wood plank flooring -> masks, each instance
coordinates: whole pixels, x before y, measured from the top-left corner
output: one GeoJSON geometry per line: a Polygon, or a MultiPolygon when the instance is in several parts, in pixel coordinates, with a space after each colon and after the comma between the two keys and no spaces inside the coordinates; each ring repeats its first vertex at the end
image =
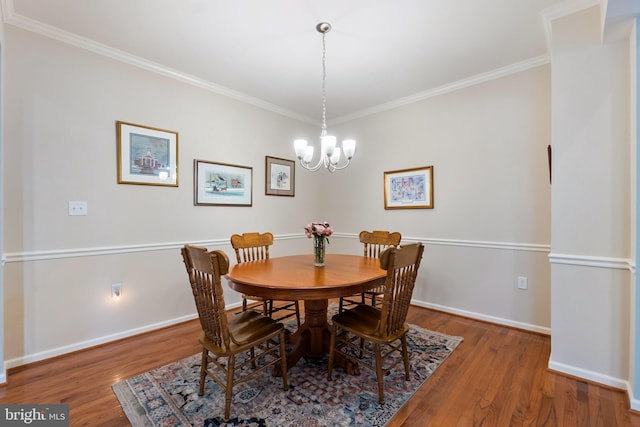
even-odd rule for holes
{"type": "MultiPolygon", "coordinates": [[[[435,331],[464,337],[464,341],[397,414],[387,426],[621,426],[640,426],[640,414],[629,411],[626,393],[550,372],[546,368],[550,351],[549,337],[411,306],[407,322],[435,331]]],[[[196,320],[57,358],[13,369],[8,374],[8,384],[0,388],[0,403],[70,404],[71,426],[98,426],[117,427],[130,425],[110,387],[118,381],[200,351],[198,340],[200,326],[196,320]]]]}

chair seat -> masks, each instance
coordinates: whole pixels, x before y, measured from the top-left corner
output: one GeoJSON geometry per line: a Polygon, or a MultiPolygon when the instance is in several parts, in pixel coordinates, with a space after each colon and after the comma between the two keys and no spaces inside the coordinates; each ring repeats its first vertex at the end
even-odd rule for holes
{"type": "Polygon", "coordinates": [[[375,371],[378,388],[378,402],[384,405],[384,377],[397,365],[402,362],[405,370],[405,380],[410,381],[410,369],[407,339],[406,335],[409,329],[406,318],[424,249],[423,243],[414,243],[404,246],[387,248],[379,256],[381,268],[387,271],[381,308],[362,304],[333,316],[332,321],[328,367],[328,379],[331,380],[334,360],[336,355],[375,371]],[[397,352],[401,354],[402,358],[390,359],[397,352]],[[365,340],[372,344],[366,347],[365,340]],[[362,358],[366,354],[367,360],[362,358]]]}
{"type": "Polygon", "coordinates": [[[354,308],[332,316],[332,321],[341,328],[375,342],[387,342],[406,333],[409,329],[408,324],[405,323],[402,328],[392,335],[381,335],[377,332],[381,318],[381,310],[377,308],[367,305],[359,305],[354,308]]]}
{"type": "Polygon", "coordinates": [[[284,390],[288,390],[285,338],[285,330],[283,324],[254,311],[244,311],[236,315],[229,316],[226,311],[221,278],[229,272],[229,260],[226,254],[220,250],[209,251],[203,247],[192,246],[187,244],[181,250],[203,333],[200,339],[203,348],[201,359],[198,396],[204,396],[205,382],[208,377],[225,390],[224,421],[229,422],[233,390],[235,385],[249,379],[270,368],[275,369],[279,364],[284,390]],[[237,364],[236,355],[243,355],[237,364]],[[252,368],[250,372],[244,366],[252,368]]]}
{"type": "Polygon", "coordinates": [[[229,332],[232,338],[229,349],[225,352],[221,347],[217,346],[203,334],[199,341],[215,354],[221,356],[226,355],[231,353],[235,354],[250,348],[255,345],[255,341],[263,339],[268,336],[275,336],[284,328],[283,324],[275,321],[254,311],[245,311],[229,316],[227,319],[229,332]]]}

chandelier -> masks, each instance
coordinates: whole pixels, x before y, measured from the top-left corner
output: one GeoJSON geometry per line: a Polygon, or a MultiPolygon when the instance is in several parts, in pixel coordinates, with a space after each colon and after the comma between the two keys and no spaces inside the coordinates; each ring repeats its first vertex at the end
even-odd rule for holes
{"type": "Polygon", "coordinates": [[[298,139],[294,141],[294,145],[296,156],[303,168],[312,171],[318,171],[322,165],[331,172],[338,170],[345,169],[349,164],[354,154],[356,146],[356,141],[352,139],[346,139],[342,141],[342,149],[336,146],[336,137],[332,135],[327,135],[326,116],[326,50],[325,39],[326,35],[331,29],[331,25],[325,22],[321,22],[316,26],[316,30],[322,34],[322,124],[320,138],[320,157],[318,161],[315,165],[311,166],[314,153],[314,145],[308,145],[306,140],[302,139],[298,139]],[[337,166],[343,153],[346,158],[346,162],[341,166],[337,166]]]}

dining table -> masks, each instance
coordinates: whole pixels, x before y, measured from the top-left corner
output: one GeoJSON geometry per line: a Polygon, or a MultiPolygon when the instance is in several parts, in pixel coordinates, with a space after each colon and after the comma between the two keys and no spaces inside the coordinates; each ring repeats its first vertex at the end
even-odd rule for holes
{"type": "MultiPolygon", "coordinates": [[[[226,277],[232,289],[241,293],[277,300],[302,300],[304,304],[304,322],[288,337],[293,349],[287,354],[287,368],[294,366],[301,357],[319,359],[328,354],[330,341],[330,332],[328,320],[328,300],[336,298],[357,294],[384,284],[388,272],[380,267],[380,259],[348,254],[326,254],[325,265],[320,267],[314,266],[314,255],[292,255],[239,263],[231,267],[226,277]]],[[[341,363],[346,373],[359,374],[357,365],[337,360],[337,365],[341,363]]],[[[273,374],[278,376],[279,370],[275,369],[273,374]]]]}

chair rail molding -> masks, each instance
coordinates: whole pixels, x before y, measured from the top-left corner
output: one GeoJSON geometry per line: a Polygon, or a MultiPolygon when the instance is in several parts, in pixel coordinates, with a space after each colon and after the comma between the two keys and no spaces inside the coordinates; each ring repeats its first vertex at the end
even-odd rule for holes
{"type": "Polygon", "coordinates": [[[140,252],[147,252],[179,249],[183,247],[185,243],[202,246],[217,246],[229,244],[228,239],[218,239],[214,240],[205,240],[190,242],[158,243],[131,245],[100,247],[84,248],[60,250],[55,250],[24,252],[5,253],[2,261],[8,263],[31,261],[50,260],[55,259],[110,255],[115,254],[122,254],[140,252]]]}
{"type": "MultiPolygon", "coordinates": [[[[132,245],[127,245],[54,250],[18,252],[5,252],[1,263],[10,263],[84,257],[143,252],[148,252],[168,250],[176,250],[182,248],[186,243],[201,246],[211,247],[230,246],[229,238],[205,240],[142,244],[132,245]]],[[[483,248],[501,250],[512,250],[536,252],[550,252],[550,245],[544,244],[485,241],[446,239],[422,237],[403,237],[401,243],[420,242],[426,245],[437,245],[467,247],[483,248]]],[[[306,239],[305,233],[296,233],[294,234],[283,234],[274,236],[274,240],[287,240],[306,239]]],[[[332,237],[358,240],[359,233],[343,233],[335,232],[332,237]]]]}
{"type": "Polygon", "coordinates": [[[619,269],[628,270],[635,274],[635,264],[632,259],[626,258],[619,258],[596,256],[592,256],[569,254],[549,253],[549,262],[552,264],[561,264],[599,268],[619,269]]]}

